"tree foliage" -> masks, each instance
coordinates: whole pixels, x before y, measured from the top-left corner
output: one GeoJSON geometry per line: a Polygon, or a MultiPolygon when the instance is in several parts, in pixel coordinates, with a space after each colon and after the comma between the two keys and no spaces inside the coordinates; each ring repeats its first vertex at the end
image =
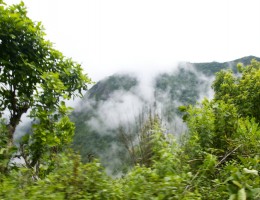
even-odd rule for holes
{"type": "Polygon", "coordinates": [[[255,118],[260,123],[260,106],[259,102],[260,98],[260,93],[259,89],[260,85],[260,64],[256,60],[252,60],[251,64],[245,67],[240,63],[238,66],[240,72],[242,73],[241,76],[235,76],[232,72],[228,71],[222,71],[217,73],[217,77],[212,86],[216,93],[215,100],[222,100],[227,103],[234,104],[237,108],[240,115],[244,117],[247,116],[255,118]]]}
{"type": "Polygon", "coordinates": [[[189,129],[188,143],[185,144],[185,154],[189,156],[193,167],[202,166],[205,161],[205,155],[210,155],[214,160],[211,171],[203,182],[209,184],[204,186],[200,184],[199,189],[201,193],[205,188],[211,187],[210,192],[207,196],[209,200],[213,198],[208,195],[216,194],[217,199],[231,198],[229,199],[258,199],[260,194],[259,181],[259,176],[258,172],[260,168],[259,161],[260,134],[259,119],[259,113],[254,111],[258,109],[259,103],[259,91],[260,87],[259,82],[260,63],[252,59],[251,64],[245,67],[238,65],[239,70],[243,73],[239,76],[235,76],[229,71],[222,71],[216,74],[216,79],[212,86],[215,91],[215,95],[212,101],[205,100],[196,106],[182,107],[181,109],[186,112],[184,118],[188,125],[189,129]]]}
{"type": "Polygon", "coordinates": [[[5,112],[9,112],[9,119],[6,120],[5,139],[7,142],[5,146],[1,146],[2,151],[6,152],[6,154],[13,155],[12,149],[15,147],[13,143],[13,137],[17,126],[20,122],[22,115],[30,110],[30,116],[34,121],[32,128],[32,133],[24,138],[20,147],[18,156],[24,158],[27,167],[32,168],[41,165],[39,161],[49,154],[47,161],[51,158],[52,153],[58,152],[60,148],[69,143],[74,131],[74,125],[69,121],[68,115],[70,108],[65,105],[64,100],[80,95],[83,90],[87,89],[87,84],[91,82],[87,75],[84,75],[81,66],[72,60],[64,57],[62,53],[54,49],[52,43],[48,41],[44,38],[45,34],[41,23],[33,22],[27,15],[26,7],[23,2],[17,5],[7,6],[2,0],[0,3],[0,117],[5,112]]]}

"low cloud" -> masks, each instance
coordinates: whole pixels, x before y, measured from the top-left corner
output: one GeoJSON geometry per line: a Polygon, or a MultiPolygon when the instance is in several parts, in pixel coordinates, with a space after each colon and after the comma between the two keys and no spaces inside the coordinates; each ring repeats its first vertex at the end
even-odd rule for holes
{"type": "MultiPolygon", "coordinates": [[[[123,127],[127,134],[131,134],[136,135],[135,130],[133,127],[136,126],[141,115],[146,117],[149,116],[149,110],[158,115],[162,121],[162,125],[166,132],[178,136],[187,131],[186,125],[183,121],[181,115],[178,110],[178,107],[188,102],[194,102],[199,101],[205,97],[209,98],[213,98],[213,91],[211,88],[211,84],[214,79],[213,75],[209,77],[201,72],[197,71],[195,67],[190,63],[181,63],[175,66],[170,70],[165,71],[161,70],[150,72],[145,72],[141,70],[138,72],[129,72],[126,74],[122,73],[115,75],[120,77],[129,76],[137,80],[137,84],[127,90],[121,88],[110,92],[106,99],[100,99],[97,101],[87,95],[78,104],[75,108],[75,113],[87,112],[91,113],[91,117],[84,122],[89,129],[102,137],[110,136],[114,138],[118,137],[118,133],[119,127],[123,127]],[[172,81],[178,81],[178,78],[182,78],[183,75],[188,80],[181,80],[181,84],[166,85],[165,88],[158,88],[158,80],[160,82],[162,77],[166,78],[166,83],[172,81]],[[188,97],[190,92],[194,91],[195,96],[188,97]]],[[[106,164],[108,174],[115,173],[122,163],[122,159],[118,158],[119,152],[126,151],[118,139],[117,142],[110,143],[106,150],[101,152],[97,150],[99,158],[106,164]]],[[[138,141],[133,138],[133,142],[138,141]]],[[[106,85],[106,81],[102,83],[106,85]]]]}

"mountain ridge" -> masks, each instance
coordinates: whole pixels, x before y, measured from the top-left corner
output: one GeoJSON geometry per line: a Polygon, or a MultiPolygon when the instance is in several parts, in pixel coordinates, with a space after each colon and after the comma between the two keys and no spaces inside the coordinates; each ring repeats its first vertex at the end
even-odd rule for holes
{"type": "MultiPolygon", "coordinates": [[[[93,99],[94,97],[98,99],[95,100],[106,100],[109,96],[109,91],[119,90],[121,89],[128,90],[132,87],[137,85],[138,81],[137,78],[131,75],[125,74],[124,73],[120,74],[115,73],[115,74],[109,76],[99,81],[89,89],[84,98],[88,98],[93,99]],[[101,97],[97,97],[100,93],[101,97]],[[121,84],[123,85],[119,85],[119,83],[121,84]]],[[[241,62],[245,65],[251,64],[250,63],[252,59],[257,59],[255,60],[260,61],[260,58],[255,56],[244,56],[246,57],[239,58],[231,61],[221,62],[215,62],[217,61],[209,62],[194,63],[188,62],[180,62],[177,67],[182,67],[180,66],[189,64],[195,67],[195,69],[201,72],[207,76],[211,76],[215,74],[217,72],[224,69],[230,69],[237,73],[236,65],[241,62]]],[[[160,73],[163,74],[167,74],[165,73],[160,73]]]]}

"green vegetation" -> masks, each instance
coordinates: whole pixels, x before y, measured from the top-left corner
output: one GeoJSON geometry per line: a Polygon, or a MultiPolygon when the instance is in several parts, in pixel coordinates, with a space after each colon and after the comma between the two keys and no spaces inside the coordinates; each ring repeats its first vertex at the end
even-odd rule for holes
{"type": "Polygon", "coordinates": [[[111,95],[114,91],[120,90],[124,90],[128,91],[129,90],[133,87],[137,85],[138,82],[137,81],[135,78],[128,75],[120,75],[114,74],[116,75],[110,76],[104,80],[101,81],[96,84],[89,90],[87,98],[88,97],[89,99],[93,99],[98,102],[99,101],[104,100],[102,101],[109,99],[111,95]]]}
{"type": "MultiPolygon", "coordinates": [[[[170,73],[165,73],[159,74],[155,77],[154,82],[150,89],[154,91],[154,98],[155,102],[147,102],[143,96],[142,91],[137,87],[141,86],[136,78],[126,74],[115,74],[95,84],[86,94],[80,103],[79,110],[73,111],[70,117],[75,124],[75,134],[73,142],[73,149],[79,152],[82,157],[83,162],[89,161],[89,157],[99,157],[102,164],[106,167],[112,167],[115,173],[125,170],[125,165],[129,167],[129,155],[129,151],[122,142],[122,131],[125,132],[129,139],[129,134],[134,137],[141,133],[140,128],[144,122],[140,123],[139,118],[143,115],[148,116],[149,109],[156,110],[160,114],[161,120],[170,125],[169,131],[174,132],[173,128],[179,132],[185,130],[185,125],[183,125],[184,128],[179,128],[175,118],[181,118],[182,113],[178,110],[178,106],[183,105],[195,105],[200,98],[205,95],[209,89],[215,73],[223,69],[232,71],[237,75],[237,70],[236,65],[241,62],[245,65],[249,65],[252,58],[260,59],[252,56],[248,56],[231,62],[219,63],[215,62],[207,63],[180,63],[177,69],[170,73]],[[123,96],[130,93],[134,97],[138,98],[140,103],[145,106],[141,110],[140,116],[136,116],[135,120],[125,124],[121,123],[119,127],[108,127],[104,120],[100,115],[105,115],[110,112],[119,112],[117,111],[106,110],[106,105],[110,105],[116,100],[118,92],[123,96]],[[99,126],[92,126],[92,120],[98,121],[99,126]],[[110,161],[117,157],[116,166],[110,161]],[[117,150],[110,151],[115,145],[117,150]],[[157,110],[156,105],[159,105],[157,110]]],[[[127,116],[128,114],[121,111],[121,115],[127,116]]],[[[115,107],[122,102],[117,101],[115,107]]],[[[127,101],[131,102],[131,98],[127,101]]]]}
{"type": "MultiPolygon", "coordinates": [[[[116,157],[121,157],[121,160],[127,156],[124,148],[117,134],[114,134],[118,131],[115,129],[108,129],[101,132],[97,130],[93,129],[89,123],[92,118],[98,118],[99,113],[97,111],[102,104],[106,101],[110,100],[113,96],[115,91],[121,90],[128,91],[133,88],[137,85],[137,80],[133,77],[126,75],[113,75],[99,82],[93,86],[83,98],[81,110],[73,112],[70,116],[71,120],[75,123],[75,133],[73,144],[72,146],[74,150],[79,152],[82,157],[82,162],[87,162],[94,157],[100,157],[105,152],[109,152],[106,156],[102,158],[102,164],[107,167],[112,165],[114,169],[114,173],[118,173],[118,171],[122,171],[122,166],[116,166],[110,161],[116,157]],[[116,145],[118,147],[116,152],[110,152],[111,147],[112,145],[116,145]]],[[[101,126],[105,127],[102,120],[98,120],[101,126]]]]}
{"type": "Polygon", "coordinates": [[[208,199],[242,199],[257,199],[260,197],[259,178],[259,150],[260,140],[259,113],[254,111],[259,108],[259,83],[260,63],[253,59],[251,64],[245,67],[239,64],[238,69],[242,72],[242,76],[235,77],[231,71],[222,71],[216,74],[216,79],[213,84],[215,95],[211,102],[206,99],[196,106],[180,107],[181,110],[186,112],[184,118],[187,123],[189,128],[188,143],[186,143],[185,156],[189,155],[191,160],[189,161],[195,170],[199,164],[206,170],[201,178],[206,178],[200,183],[199,192],[203,194],[204,189],[210,191],[208,194],[204,194],[203,198],[208,199]]]}
{"type": "Polygon", "coordinates": [[[61,53],[53,48],[51,43],[45,40],[43,28],[40,23],[36,23],[27,17],[26,9],[23,3],[17,5],[7,6],[0,0],[0,118],[5,111],[10,113],[8,119],[1,121],[1,133],[0,156],[1,160],[0,169],[0,173],[8,173],[12,165],[11,160],[16,157],[24,160],[26,167],[33,171],[33,177],[36,179],[43,177],[52,170],[56,154],[61,151],[70,143],[74,134],[74,125],[69,119],[68,114],[72,109],[67,107],[64,100],[70,99],[81,94],[81,91],[87,89],[87,84],[91,82],[89,78],[83,74],[81,66],[70,59],[65,58],[61,53]],[[21,116],[28,111],[30,112],[29,116],[33,121],[30,133],[23,137],[18,147],[14,145],[13,137],[17,126],[20,122],[21,116]]]}
{"type": "Polygon", "coordinates": [[[169,96],[171,101],[175,100],[183,103],[184,104],[194,104],[199,97],[199,88],[197,87],[202,81],[198,79],[197,75],[196,75],[190,71],[188,71],[182,68],[177,74],[161,74],[161,75],[157,77],[156,84],[156,88],[158,92],[157,96],[159,96],[161,92],[162,93],[169,92],[169,96]],[[180,85],[181,87],[183,89],[180,89],[180,85]]]}
{"type": "Polygon", "coordinates": [[[236,73],[238,72],[237,68],[237,64],[242,63],[245,65],[249,65],[251,62],[251,60],[256,59],[254,60],[260,61],[260,58],[259,58],[252,56],[249,56],[238,59],[234,60],[235,61],[220,63],[216,62],[208,63],[195,63],[194,65],[195,69],[196,69],[204,74],[208,76],[212,76],[213,75],[221,70],[225,70],[229,69],[236,73]]]}
{"type": "MultiPolygon", "coordinates": [[[[183,120],[187,123],[188,131],[179,138],[165,132],[159,116],[151,111],[147,120],[139,124],[138,143],[128,137],[125,143],[135,166],[120,178],[112,178],[105,173],[104,169],[96,159],[92,159],[86,164],[82,163],[80,156],[68,148],[74,132],[74,124],[68,119],[69,110],[62,99],[69,99],[85,88],[90,79],[83,75],[80,66],[71,60],[64,58],[62,54],[53,49],[50,43],[44,40],[42,28],[27,18],[25,6],[21,4],[8,7],[0,0],[0,64],[1,68],[0,85],[1,118],[0,125],[0,199],[121,199],[191,199],[220,199],[241,200],[260,199],[260,179],[259,175],[260,167],[260,109],[259,105],[260,95],[260,62],[253,60],[246,66],[238,65],[239,76],[235,76],[232,71],[219,71],[212,86],[215,93],[213,100],[206,99],[194,105],[179,106],[179,110],[183,113],[183,120]],[[30,134],[26,134],[20,141],[17,148],[13,143],[13,135],[22,115],[30,109],[30,118],[34,119],[30,134]],[[6,109],[10,112],[10,120],[5,120],[2,115],[6,109]],[[13,162],[14,157],[21,157],[24,162],[13,162]],[[35,46],[39,51],[29,52],[35,46]]],[[[123,128],[121,136],[127,136],[123,128]]]]}

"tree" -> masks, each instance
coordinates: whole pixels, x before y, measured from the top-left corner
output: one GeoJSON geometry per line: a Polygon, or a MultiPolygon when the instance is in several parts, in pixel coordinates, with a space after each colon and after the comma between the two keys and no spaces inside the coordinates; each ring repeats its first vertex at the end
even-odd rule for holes
{"type": "Polygon", "coordinates": [[[153,129],[155,124],[159,124],[159,126],[161,122],[159,116],[153,112],[150,108],[147,114],[146,112],[147,112],[144,108],[143,110],[134,124],[129,125],[129,129],[128,130],[122,126],[119,126],[118,131],[119,140],[127,151],[127,153],[131,161],[127,164],[131,166],[133,166],[137,165],[149,167],[152,163],[152,158],[154,154],[153,149],[152,149],[154,144],[153,137],[153,129]]]}
{"type": "Polygon", "coordinates": [[[34,119],[34,124],[32,128],[32,134],[27,137],[21,146],[21,153],[25,160],[28,161],[27,165],[31,167],[35,166],[47,145],[52,148],[52,151],[58,151],[57,144],[65,143],[69,142],[74,129],[74,127],[67,116],[69,109],[65,104],[63,100],[71,98],[81,94],[82,90],[87,89],[87,84],[91,82],[87,75],[83,73],[81,65],[68,58],[64,57],[62,53],[53,48],[53,44],[45,39],[44,29],[40,22],[33,22],[27,15],[26,7],[23,2],[17,5],[8,6],[2,1],[0,1],[0,118],[5,111],[9,111],[10,115],[6,123],[7,129],[7,149],[13,148],[13,136],[23,114],[30,110],[30,117],[34,119]],[[29,148],[25,151],[25,147],[29,148]]]}
{"type": "Polygon", "coordinates": [[[259,160],[260,138],[259,115],[260,67],[260,63],[252,59],[251,65],[246,66],[238,65],[239,70],[243,74],[235,75],[229,71],[222,71],[216,74],[216,78],[212,86],[215,91],[214,99],[210,101],[206,99],[201,103],[194,106],[180,107],[181,110],[186,112],[184,119],[188,124],[189,132],[183,146],[186,162],[190,163],[193,172],[196,173],[193,183],[198,189],[199,193],[206,199],[228,199],[246,199],[258,199],[260,195],[260,190],[259,185],[260,177],[258,173],[260,169],[259,160]]]}
{"type": "Polygon", "coordinates": [[[238,111],[243,117],[248,116],[256,118],[257,121],[260,122],[260,103],[259,105],[260,99],[260,63],[253,59],[250,65],[246,66],[239,64],[238,67],[239,71],[242,73],[241,76],[235,76],[232,72],[228,71],[222,71],[216,74],[216,79],[212,86],[215,92],[215,100],[223,100],[224,102],[233,104],[237,107],[238,111]]]}

